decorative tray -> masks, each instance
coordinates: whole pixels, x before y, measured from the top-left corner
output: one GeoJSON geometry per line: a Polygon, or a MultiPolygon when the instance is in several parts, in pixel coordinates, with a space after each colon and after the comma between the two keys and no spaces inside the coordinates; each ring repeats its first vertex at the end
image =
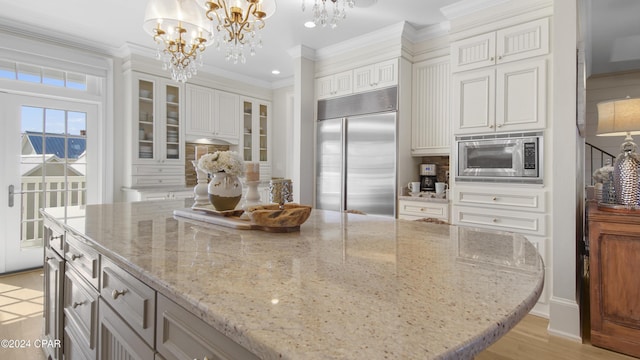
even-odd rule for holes
{"type": "Polygon", "coordinates": [[[202,211],[209,214],[226,217],[238,217],[242,215],[244,211],[245,210],[239,209],[230,210],[224,211],[219,211],[214,208],[213,205],[207,205],[205,206],[200,206],[196,207],[196,206],[192,207],[193,210],[202,211]]]}

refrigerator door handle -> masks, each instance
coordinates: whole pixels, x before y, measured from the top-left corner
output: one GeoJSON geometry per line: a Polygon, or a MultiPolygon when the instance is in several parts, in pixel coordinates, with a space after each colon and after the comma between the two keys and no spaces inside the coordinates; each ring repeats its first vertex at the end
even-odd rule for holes
{"type": "Polygon", "coordinates": [[[347,178],[346,174],[347,164],[347,125],[347,118],[341,118],[341,156],[341,191],[340,208],[340,212],[344,212],[346,209],[347,185],[347,178]]]}

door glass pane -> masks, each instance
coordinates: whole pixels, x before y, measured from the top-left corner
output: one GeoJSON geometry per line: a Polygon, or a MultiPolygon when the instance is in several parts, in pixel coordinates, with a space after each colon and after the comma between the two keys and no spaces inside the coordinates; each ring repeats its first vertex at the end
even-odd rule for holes
{"type": "Polygon", "coordinates": [[[244,139],[243,141],[244,147],[243,152],[245,161],[252,161],[252,144],[253,146],[252,135],[253,131],[252,124],[252,103],[248,101],[243,101],[243,135],[244,139]]]}
{"type": "Polygon", "coordinates": [[[39,213],[39,208],[52,207],[62,207],[72,205],[84,205],[86,197],[86,135],[87,113],[59,109],[21,106],[21,189],[21,247],[42,246],[43,237],[42,220],[39,213]]]}
{"type": "Polygon", "coordinates": [[[260,108],[260,145],[259,143],[260,149],[260,161],[267,161],[267,129],[268,119],[267,106],[261,103],[260,108]]]}

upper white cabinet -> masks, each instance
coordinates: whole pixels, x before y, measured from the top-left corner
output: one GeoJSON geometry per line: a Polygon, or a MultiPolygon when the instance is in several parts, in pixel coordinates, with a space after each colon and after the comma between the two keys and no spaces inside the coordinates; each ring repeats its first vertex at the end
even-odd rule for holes
{"type": "Polygon", "coordinates": [[[183,122],[184,116],[184,86],[168,79],[153,76],[128,70],[125,74],[128,84],[126,91],[125,101],[127,120],[125,135],[128,140],[124,182],[124,187],[155,185],[184,185],[184,172],[185,147],[183,122]]]}
{"type": "MultiPolygon", "coordinates": [[[[271,103],[267,101],[250,98],[242,98],[243,127],[242,145],[244,160],[248,161],[265,163],[270,161],[270,150],[271,112],[271,103]]],[[[261,174],[263,169],[261,166],[261,174]]]]}
{"type": "Polygon", "coordinates": [[[450,153],[451,132],[450,119],[450,86],[451,80],[449,55],[413,64],[412,134],[412,144],[411,153],[415,156],[446,155],[450,153]]]}
{"type": "Polygon", "coordinates": [[[547,65],[545,55],[549,53],[548,32],[548,18],[538,20],[507,28],[496,32],[458,41],[452,45],[453,95],[452,116],[455,134],[461,134],[544,129],[546,125],[547,65]]]}
{"type": "Polygon", "coordinates": [[[391,60],[371,65],[355,69],[353,72],[353,92],[362,92],[397,85],[398,81],[397,76],[397,69],[398,63],[396,59],[391,60]]]}
{"type": "Polygon", "coordinates": [[[316,94],[318,99],[321,99],[333,97],[348,95],[353,92],[353,86],[352,84],[353,70],[346,71],[336,74],[323,77],[316,79],[316,94]]]}
{"type": "Polygon", "coordinates": [[[454,74],[453,79],[454,96],[453,117],[456,134],[479,133],[485,132],[541,129],[545,127],[546,119],[546,59],[540,59],[532,61],[516,62],[492,68],[454,74]]]}
{"type": "Polygon", "coordinates": [[[186,103],[188,104],[186,111],[186,127],[185,132],[188,139],[193,140],[201,138],[210,138],[221,139],[233,144],[238,144],[240,136],[239,127],[239,95],[204,87],[188,84],[187,89],[186,103]]]}
{"type": "Polygon", "coordinates": [[[392,59],[342,72],[335,74],[322,77],[316,79],[316,96],[317,100],[348,95],[355,93],[375,90],[381,88],[398,85],[398,59],[392,59]]]}
{"type": "Polygon", "coordinates": [[[452,72],[459,72],[533,57],[547,54],[549,50],[549,31],[548,18],[541,19],[518,25],[454,42],[451,46],[452,66],[452,72]]]}

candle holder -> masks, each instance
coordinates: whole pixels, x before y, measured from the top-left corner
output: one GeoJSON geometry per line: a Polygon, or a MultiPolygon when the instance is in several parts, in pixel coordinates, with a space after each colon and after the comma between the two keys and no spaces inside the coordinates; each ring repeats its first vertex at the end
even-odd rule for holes
{"type": "Polygon", "coordinates": [[[280,210],[284,210],[284,204],[293,201],[293,192],[292,181],[289,179],[275,179],[270,181],[269,192],[270,190],[270,202],[275,203],[279,205],[280,210]]]}
{"type": "Polygon", "coordinates": [[[194,188],[194,203],[191,208],[206,206],[210,204],[208,193],[207,185],[207,181],[208,177],[206,172],[198,168],[197,163],[198,165],[198,160],[192,160],[192,163],[195,169],[197,177],[197,183],[194,188]]]}
{"type": "Polygon", "coordinates": [[[261,204],[261,199],[260,194],[258,190],[258,186],[260,183],[260,181],[247,181],[245,183],[247,187],[247,192],[245,196],[245,200],[242,209],[247,211],[248,207],[261,204]]]}

